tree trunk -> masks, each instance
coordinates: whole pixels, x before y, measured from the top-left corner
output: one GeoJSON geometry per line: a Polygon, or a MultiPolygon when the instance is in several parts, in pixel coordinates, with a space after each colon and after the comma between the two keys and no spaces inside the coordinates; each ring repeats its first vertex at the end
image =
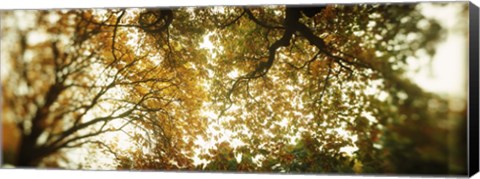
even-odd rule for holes
{"type": "Polygon", "coordinates": [[[37,165],[38,163],[37,154],[37,150],[35,144],[36,139],[34,139],[29,135],[24,135],[26,134],[22,135],[21,141],[19,147],[19,151],[17,154],[17,165],[15,166],[22,167],[33,167],[37,165]]]}
{"type": "Polygon", "coordinates": [[[41,126],[42,121],[46,119],[49,113],[49,108],[56,100],[65,87],[60,83],[56,83],[50,87],[45,97],[45,104],[37,109],[34,116],[31,121],[32,125],[30,131],[27,135],[23,130],[18,154],[17,155],[17,166],[23,167],[34,166],[38,165],[38,164],[41,159],[49,154],[43,148],[39,148],[36,144],[37,140],[44,129],[41,126]]]}

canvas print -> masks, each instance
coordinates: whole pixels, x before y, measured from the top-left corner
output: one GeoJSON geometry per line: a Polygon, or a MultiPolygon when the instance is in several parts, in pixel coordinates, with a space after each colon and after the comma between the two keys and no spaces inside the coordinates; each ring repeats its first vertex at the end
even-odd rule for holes
{"type": "Polygon", "coordinates": [[[75,9],[1,10],[1,87],[2,167],[9,168],[161,171],[177,171],[327,174],[387,174],[464,175],[467,171],[467,119],[469,2],[398,3],[234,6],[75,9]]]}

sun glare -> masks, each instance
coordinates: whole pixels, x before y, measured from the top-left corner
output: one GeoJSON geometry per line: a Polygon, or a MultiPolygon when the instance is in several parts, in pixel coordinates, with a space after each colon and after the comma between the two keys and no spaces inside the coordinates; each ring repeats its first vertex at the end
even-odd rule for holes
{"type": "MultiPolygon", "coordinates": [[[[421,12],[426,16],[435,19],[447,30],[445,39],[438,44],[436,53],[431,61],[430,68],[422,68],[417,72],[412,71],[407,75],[424,89],[435,93],[444,94],[457,99],[460,98],[462,100],[466,99],[466,80],[458,80],[461,79],[466,79],[467,73],[466,67],[468,43],[464,32],[460,28],[466,28],[464,24],[460,25],[458,23],[457,16],[452,16],[452,14],[460,14],[462,3],[457,4],[453,3],[449,6],[436,6],[429,4],[422,4],[421,12]]],[[[411,59],[411,65],[417,65],[414,63],[423,62],[425,63],[419,65],[428,66],[430,62],[429,57],[424,56],[419,59],[411,59]]]]}

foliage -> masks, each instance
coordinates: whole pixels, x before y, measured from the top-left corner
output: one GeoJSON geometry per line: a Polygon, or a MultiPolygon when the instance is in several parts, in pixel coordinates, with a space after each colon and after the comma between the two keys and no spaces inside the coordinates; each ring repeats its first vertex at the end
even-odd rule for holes
{"type": "Polygon", "coordinates": [[[83,10],[19,11],[2,12],[2,51],[11,70],[2,79],[3,112],[2,119],[14,124],[21,135],[16,158],[11,162],[18,166],[68,167],[54,162],[66,156],[72,148],[88,148],[91,154],[101,150],[114,158],[114,166],[119,169],[203,170],[212,171],[359,173],[416,173],[435,174],[450,173],[448,163],[449,146],[445,139],[449,129],[439,124],[448,122],[450,113],[446,99],[423,90],[405,76],[408,66],[407,59],[435,55],[435,44],[441,39],[442,29],[436,21],[424,17],[416,4],[360,5],[329,5],[309,8],[284,6],[260,7],[223,7],[155,9],[105,9],[83,10]],[[120,141],[106,140],[109,133],[128,135],[131,147],[123,150],[120,141]],[[17,20],[23,14],[32,19],[17,25],[8,22],[17,20]],[[353,154],[346,153],[347,148],[357,148],[353,154]],[[215,143],[210,149],[200,143],[215,143]],[[205,37],[213,46],[205,46],[205,37]],[[196,160],[204,160],[203,164],[197,164],[196,160]]]}

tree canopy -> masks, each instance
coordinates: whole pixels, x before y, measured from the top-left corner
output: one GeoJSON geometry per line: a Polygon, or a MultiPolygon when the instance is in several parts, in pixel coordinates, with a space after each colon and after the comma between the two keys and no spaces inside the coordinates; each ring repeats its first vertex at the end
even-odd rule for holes
{"type": "Polygon", "coordinates": [[[435,55],[436,45],[442,39],[444,31],[436,20],[426,17],[421,13],[419,4],[378,4],[336,5],[332,4],[315,6],[201,7],[44,10],[24,10],[2,11],[2,65],[9,69],[2,73],[2,121],[5,141],[14,140],[4,147],[3,155],[7,162],[20,167],[92,168],[94,161],[86,158],[101,155],[112,160],[108,166],[93,167],[97,169],[108,168],[146,170],[185,170],[275,172],[453,174],[464,173],[466,164],[461,148],[451,147],[465,145],[465,141],[447,140],[466,122],[466,109],[452,110],[448,99],[437,94],[425,91],[405,75],[410,69],[408,58],[424,58],[435,55]],[[75,149],[84,151],[85,159],[75,166],[69,155],[75,149]]]}

